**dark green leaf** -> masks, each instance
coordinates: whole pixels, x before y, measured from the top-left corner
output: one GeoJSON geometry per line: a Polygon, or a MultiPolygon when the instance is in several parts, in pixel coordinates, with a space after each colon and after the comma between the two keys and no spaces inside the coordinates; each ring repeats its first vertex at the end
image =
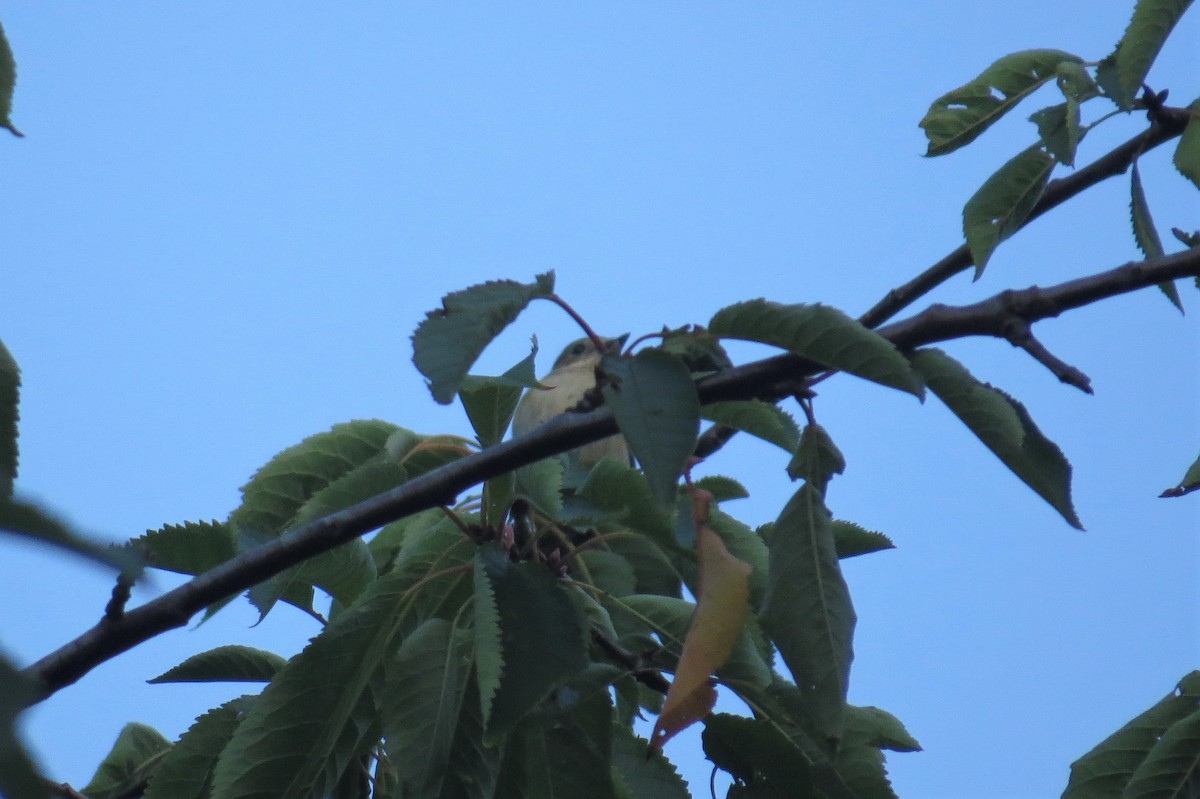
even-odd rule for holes
{"type": "Polygon", "coordinates": [[[934,156],[949,153],[971,142],[1023,99],[1057,74],[1058,67],[1063,62],[1081,63],[1080,57],[1059,50],[1035,49],[1009,54],[996,61],[973,80],[935,100],[920,124],[929,142],[926,156],[934,156]]]}
{"type": "Polygon", "coordinates": [[[1191,3],[1191,0],[1138,0],[1131,20],[1113,53],[1103,59],[1098,70],[1097,79],[1107,95],[1124,110],[1129,110],[1137,93],[1141,88],[1153,63],[1170,32],[1191,3]]]}
{"type": "Polygon", "coordinates": [[[1178,171],[1192,182],[1196,187],[1200,189],[1200,99],[1196,99],[1189,107],[1190,115],[1188,123],[1176,147],[1173,159],[1174,164],[1178,171]]]}
{"type": "Polygon", "coordinates": [[[531,354],[498,377],[467,376],[463,381],[459,391],[460,400],[481,445],[485,448],[499,442],[506,432],[524,388],[539,386],[534,370],[534,360],[538,350],[536,339],[534,339],[531,354]]]}
{"type": "Polygon", "coordinates": [[[496,794],[500,797],[512,796],[524,799],[616,799],[611,770],[612,709],[606,692],[598,692],[579,704],[569,713],[547,719],[535,719],[524,725],[510,738],[506,748],[505,770],[519,772],[519,787],[511,785],[496,794]]]}
{"type": "Polygon", "coordinates": [[[1064,61],[1059,63],[1056,69],[1057,85],[1066,99],[1080,103],[1099,95],[1099,89],[1091,75],[1085,63],[1076,61],[1064,61]]]}
{"type": "Polygon", "coordinates": [[[631,358],[606,355],[601,360],[602,369],[609,379],[603,390],[605,402],[612,410],[621,431],[642,468],[655,499],[664,507],[674,503],[678,481],[686,463],[694,451],[699,430],[700,405],[690,372],[680,359],[661,351],[650,349],[641,351],[631,358]]]}
{"type": "Polygon", "coordinates": [[[845,521],[835,520],[830,523],[831,532],[833,536],[838,558],[843,559],[863,555],[882,550],[895,548],[893,542],[885,535],[878,532],[867,530],[856,524],[845,521]]]}
{"type": "Polygon", "coordinates": [[[585,630],[570,599],[545,564],[535,562],[513,563],[499,546],[492,544],[479,548],[476,558],[476,648],[479,665],[480,690],[484,703],[484,716],[490,742],[497,740],[529,713],[550,691],[587,665],[585,630]],[[492,660],[499,660],[498,674],[492,660]]]}
{"type": "Polygon", "coordinates": [[[553,272],[537,276],[533,284],[524,284],[509,280],[488,282],[446,295],[442,300],[442,308],[429,312],[412,336],[414,350],[413,363],[426,378],[433,396],[439,403],[450,404],[475,361],[492,339],[513,321],[532,299],[550,296],[553,292],[553,272]]]}
{"type": "Polygon", "coordinates": [[[914,366],[923,374],[930,388],[947,406],[1011,471],[1044,499],[1074,527],[1083,529],[1072,505],[1070,491],[1071,466],[1057,446],[1041,433],[1022,404],[1003,392],[974,378],[961,364],[938,349],[923,349],[911,356],[914,366]]]}
{"type": "Polygon", "coordinates": [[[840,570],[828,513],[817,490],[807,483],[796,492],[777,519],[770,540],[770,572],[766,599],[760,617],[764,629],[774,642],[808,705],[810,717],[824,739],[837,740],[841,735],[841,718],[846,696],[851,661],[853,657],[852,640],[856,617],[847,587],[840,570]]]}
{"type": "Polygon", "coordinates": [[[171,743],[153,728],[140,723],[128,723],[122,730],[112,748],[100,764],[94,776],[82,790],[90,799],[116,799],[123,796],[141,794],[138,788],[148,780],[171,747],[171,743]]]}
{"type": "MultiPolygon", "coordinates": [[[[1161,258],[1164,254],[1163,247],[1147,203],[1137,162],[1135,160],[1131,173],[1131,219],[1135,241],[1139,249],[1150,259],[1161,258]]],[[[1183,307],[1177,288],[1174,283],[1169,280],[1158,284],[1159,288],[1182,313],[1183,307]]]]}
{"type": "Polygon", "coordinates": [[[716,713],[706,718],[702,741],[705,754],[713,763],[756,791],[755,795],[775,797],[795,797],[815,795],[812,777],[807,759],[802,751],[794,745],[777,725],[765,719],[752,719],[724,713],[716,713]]]}
{"type": "Polygon", "coordinates": [[[157,530],[152,530],[132,541],[143,552],[148,566],[189,575],[197,575],[213,568],[234,556],[238,550],[232,533],[227,524],[219,522],[189,522],[178,525],[167,525],[157,530]]]}
{"type": "Polygon", "coordinates": [[[201,715],[162,759],[155,771],[144,796],[148,799],[204,799],[210,794],[212,773],[221,752],[232,737],[239,723],[255,700],[254,696],[246,695],[230,701],[201,715]]]}
{"type": "Polygon", "coordinates": [[[383,664],[390,655],[412,609],[412,599],[424,570],[401,568],[382,576],[349,608],[337,615],[307,647],[288,662],[264,691],[220,757],[213,776],[213,799],[248,799],[252,797],[279,797],[320,796],[332,791],[351,762],[368,749],[380,733],[376,727],[382,700],[383,664]]]}
{"type": "Polygon", "coordinates": [[[749,497],[749,493],[745,486],[733,478],[722,475],[708,475],[693,481],[696,487],[709,492],[717,502],[722,502],[749,497]]]}
{"type": "Polygon", "coordinates": [[[529,501],[535,508],[552,517],[557,517],[563,512],[562,493],[564,471],[563,462],[558,458],[546,458],[517,470],[515,493],[529,501]]]}
{"type": "Polygon", "coordinates": [[[733,401],[714,403],[704,406],[701,411],[702,417],[710,421],[748,433],[775,445],[790,453],[795,451],[800,439],[799,429],[792,417],[776,405],[757,400],[733,401]]]}
{"type": "Polygon", "coordinates": [[[1037,126],[1042,145],[1058,162],[1073,167],[1078,145],[1083,133],[1080,124],[1079,102],[1069,97],[1064,103],[1047,107],[1033,113],[1030,118],[1037,126]]]}
{"type": "Polygon", "coordinates": [[[1070,782],[1061,799],[1118,799],[1125,796],[1125,789],[1131,778],[1166,731],[1178,722],[1196,713],[1200,708],[1200,697],[1193,686],[1190,691],[1188,686],[1200,679],[1200,672],[1193,672],[1182,679],[1177,689],[1126,724],[1072,764],[1070,782]]]}
{"type": "Polygon", "coordinates": [[[148,682],[153,684],[162,683],[197,682],[269,682],[286,663],[286,659],[272,652],[242,645],[224,645],[193,656],[148,682]]]}
{"type": "Polygon", "coordinates": [[[49,799],[50,795],[46,783],[16,730],[18,718],[25,708],[36,700],[38,692],[35,684],[5,658],[0,655],[0,795],[12,799],[49,799]]]}
{"type": "Polygon", "coordinates": [[[1042,195],[1056,160],[1036,144],[1014,157],[993,174],[967,202],[963,210],[963,231],[976,267],[975,279],[981,275],[996,246],[1020,228],[1042,195]]]}
{"type": "Polygon", "coordinates": [[[615,520],[621,524],[646,535],[662,548],[669,549],[676,546],[675,535],[670,516],[655,500],[646,481],[636,470],[611,459],[602,459],[592,468],[578,493],[581,498],[589,502],[596,508],[615,516],[615,520]]]}
{"type": "Polygon", "coordinates": [[[687,783],[681,778],[673,764],[665,758],[660,750],[650,748],[649,742],[637,736],[626,726],[617,723],[613,726],[612,749],[612,775],[624,796],[640,799],[689,799],[687,783]]]}
{"type": "Polygon", "coordinates": [[[802,478],[808,481],[823,496],[829,482],[835,474],[842,474],[846,465],[845,459],[826,430],[818,424],[808,424],[804,429],[798,446],[792,459],[787,468],[787,473],[793,480],[802,478]]]}
{"type": "Polygon", "coordinates": [[[10,498],[0,498],[0,532],[6,532],[56,547],[105,565],[120,569],[129,574],[136,574],[141,568],[141,560],[135,551],[111,547],[86,539],[68,525],[34,503],[10,498]]]}
{"type": "Polygon", "coordinates": [[[577,558],[585,582],[600,589],[613,596],[620,597],[635,593],[637,589],[637,581],[633,568],[625,558],[615,553],[597,549],[587,549],[579,552],[577,558]]]}
{"type": "Polygon", "coordinates": [[[0,27],[0,127],[7,129],[14,135],[20,137],[24,135],[14,127],[10,119],[13,95],[16,79],[16,68],[14,56],[6,36],[2,27],[0,27]]]}
{"type": "Polygon", "coordinates": [[[1131,776],[1123,794],[1128,799],[1193,799],[1200,794],[1200,709],[1174,723],[1166,730],[1131,776]]]}
{"type": "MultiPolygon", "coordinates": [[[[20,372],[18,365],[4,344],[0,341],[0,498],[6,498],[11,496],[18,465],[18,435],[20,372]]],[[[3,34],[0,28],[0,39],[3,34]]]]}
{"type": "Polygon", "coordinates": [[[762,299],[756,299],[725,307],[716,313],[709,324],[712,333],[721,337],[755,341],[783,348],[833,369],[841,370],[869,380],[923,397],[923,388],[918,377],[890,342],[835,308],[819,304],[782,304],[762,299]]]}
{"type": "Polygon", "coordinates": [[[847,738],[862,742],[874,747],[887,749],[899,752],[916,752],[922,749],[918,741],[910,734],[901,721],[892,714],[877,707],[846,705],[846,730],[847,738]]]}

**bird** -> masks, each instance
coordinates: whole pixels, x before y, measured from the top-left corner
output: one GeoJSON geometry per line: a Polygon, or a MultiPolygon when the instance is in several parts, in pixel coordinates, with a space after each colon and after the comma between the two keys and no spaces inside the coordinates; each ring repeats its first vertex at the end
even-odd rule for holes
{"type": "MultiPolygon", "coordinates": [[[[585,337],[568,344],[554,363],[550,372],[539,380],[550,390],[532,388],[527,390],[518,404],[513,416],[512,429],[514,436],[523,435],[555,416],[576,406],[596,384],[596,368],[603,354],[591,338],[585,337]]],[[[615,458],[627,466],[630,462],[630,453],[625,439],[618,434],[571,450],[570,456],[582,466],[591,467],[606,457],[615,458]]],[[[607,353],[619,353],[625,337],[601,339],[607,353]]]]}

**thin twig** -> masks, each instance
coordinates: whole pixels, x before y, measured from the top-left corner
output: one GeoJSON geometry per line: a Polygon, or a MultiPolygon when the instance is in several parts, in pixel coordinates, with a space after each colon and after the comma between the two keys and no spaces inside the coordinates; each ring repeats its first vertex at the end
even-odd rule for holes
{"type": "Polygon", "coordinates": [[[1033,334],[1029,322],[1015,316],[1006,327],[1005,337],[1012,345],[1025,351],[1038,362],[1045,366],[1062,382],[1075,387],[1088,394],[1093,394],[1090,378],[1079,369],[1061,360],[1047,349],[1033,334]]]}

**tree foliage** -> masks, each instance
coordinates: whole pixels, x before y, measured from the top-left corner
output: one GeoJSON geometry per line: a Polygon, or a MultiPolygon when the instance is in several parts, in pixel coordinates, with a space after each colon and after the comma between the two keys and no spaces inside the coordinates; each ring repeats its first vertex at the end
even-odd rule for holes
{"type": "MultiPolygon", "coordinates": [[[[1177,233],[1183,250],[1170,254],[1155,226],[1136,163],[1141,153],[1171,141],[1180,175],[1200,187],[1200,100],[1178,109],[1144,84],[1155,57],[1189,2],[1140,0],[1115,50],[1095,63],[1058,49],[1027,50],[1002,57],[973,79],[935,100],[922,121],[931,157],[961,149],[1052,81],[1062,100],[1032,113],[1033,141],[996,170],[963,206],[964,246],[857,320],[826,305],[788,305],[761,298],[731,303],[702,325],[650,334],[599,361],[596,386],[575,409],[512,441],[502,441],[523,387],[535,386],[534,352],[498,377],[470,373],[484,348],[534,301],[554,302],[592,330],[555,291],[554,274],[491,282],[448,293],[412,335],[413,361],[438,403],[461,401],[478,439],[419,434],[384,420],[353,420],[311,436],[273,457],[242,488],[242,502],[223,521],[170,523],[112,552],[97,548],[43,509],[11,495],[16,472],[19,370],[0,344],[0,522],[6,530],[102,561],[120,572],[104,622],[21,673],[0,658],[0,791],[14,799],[51,796],[14,731],[19,713],[100,664],[201,612],[212,615],[242,591],[264,618],[282,601],[320,618],[324,630],[291,660],[254,648],[228,646],[196,654],[152,681],[259,682],[265,687],[208,710],[174,743],[144,725],[129,724],[82,793],[90,797],[598,797],[684,797],[689,790],[659,747],[682,728],[702,723],[704,754],[734,780],[729,796],[892,797],[884,752],[918,752],[919,743],[884,709],[848,705],[856,613],[839,561],[893,547],[887,536],[833,516],[825,495],[846,461],[818,419],[811,386],[826,378],[861,379],[922,399],[932,393],[1009,469],[1074,527],[1082,527],[1071,500],[1071,464],[1016,398],[977,379],[932,343],[965,336],[1005,337],[1069,385],[1090,391],[1086,376],[1044,348],[1030,330],[1036,321],[1129,291],[1155,287],[1182,308],[1175,280],[1200,276],[1200,234],[1177,233]],[[1041,289],[1010,291],[965,307],[932,306],[899,322],[884,324],[952,274],[973,267],[978,278],[995,249],[1037,215],[1129,166],[1132,233],[1146,260],[1041,289]],[[792,453],[786,476],[800,484],[773,523],[755,530],[726,513],[721,503],[747,493],[734,476],[691,479],[695,458],[712,458],[738,430],[760,437],[792,453]],[[1083,107],[1147,112],[1148,130],[1065,179],[1050,181],[1056,168],[1074,166],[1086,134],[1112,114],[1083,123],[1083,107]],[[143,568],[171,570],[195,579],[140,608],[125,609],[129,586],[143,568]],[[585,469],[566,452],[620,431],[639,467],[607,458],[585,469]],[[736,338],[777,348],[775,357],[735,366],[721,344],[736,338]],[[718,689],[738,696],[752,712],[745,716],[712,712],[718,689]],[[650,741],[637,737],[631,723],[642,714],[657,717],[650,741]],[[805,418],[802,427],[779,404],[795,400],[805,418]]],[[[1073,763],[1064,797],[1195,797],[1200,780],[1200,673],[1192,673],[1163,699],[1073,763]]],[[[16,69],[0,30],[0,126],[17,133],[9,119],[16,69]]],[[[1200,488],[1195,463],[1167,496],[1200,488]]]]}

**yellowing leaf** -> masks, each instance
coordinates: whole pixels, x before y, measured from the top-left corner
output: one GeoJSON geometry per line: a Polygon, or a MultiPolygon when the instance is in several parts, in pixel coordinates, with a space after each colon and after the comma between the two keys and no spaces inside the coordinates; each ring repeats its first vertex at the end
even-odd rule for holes
{"type": "Polygon", "coordinates": [[[674,682],[669,690],[651,738],[652,745],[660,747],[675,734],[708,714],[715,703],[716,694],[709,678],[728,658],[742,633],[749,611],[749,565],[730,554],[719,536],[707,526],[707,508],[712,495],[692,489],[693,514],[697,530],[696,547],[700,578],[697,604],[676,670],[674,682]]]}

